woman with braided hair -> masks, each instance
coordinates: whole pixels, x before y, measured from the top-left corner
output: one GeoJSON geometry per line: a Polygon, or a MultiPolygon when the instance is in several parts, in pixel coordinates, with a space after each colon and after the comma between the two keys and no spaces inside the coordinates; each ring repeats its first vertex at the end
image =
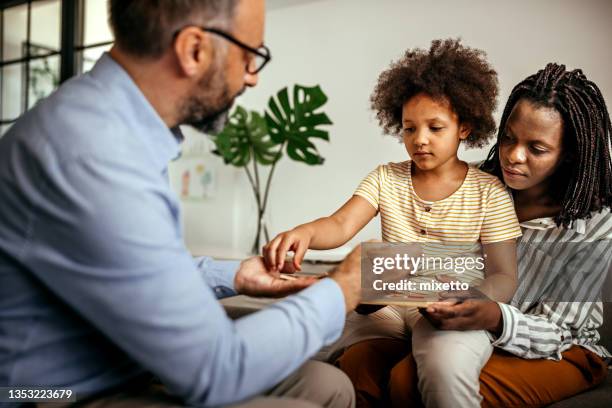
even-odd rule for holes
{"type": "MultiPolygon", "coordinates": [[[[604,99],[596,84],[588,80],[581,70],[567,71],[565,66],[552,63],[515,86],[503,111],[496,143],[481,168],[499,177],[511,191],[523,234],[518,249],[519,288],[509,305],[488,300],[470,300],[436,303],[422,312],[436,330],[487,330],[495,350],[480,374],[481,407],[534,407],[547,405],[591,388],[602,382],[607,376],[607,362],[612,356],[599,342],[598,330],[603,320],[601,289],[612,260],[612,215],[610,211],[612,200],[611,122],[604,99]],[[589,287],[588,294],[579,291],[589,287]]],[[[452,357],[440,349],[431,356],[431,367],[418,367],[404,342],[396,339],[373,339],[350,346],[337,363],[349,375],[356,388],[359,406],[434,406],[435,392],[461,392],[465,379],[453,377],[452,357]]]]}
{"type": "MultiPolygon", "coordinates": [[[[483,169],[503,179],[514,192],[515,198],[520,198],[535,192],[555,203],[548,211],[553,213],[557,225],[569,226],[573,221],[590,218],[591,213],[612,205],[612,180],[610,154],[610,118],[601,92],[595,84],[587,79],[581,70],[566,71],[564,65],[548,64],[545,69],[519,83],[512,91],[501,120],[498,142],[483,165],[483,169]],[[513,111],[518,111],[524,104],[534,109],[541,108],[540,114],[547,112],[556,117],[556,122],[563,127],[562,148],[564,157],[549,169],[556,174],[549,178],[550,174],[542,175],[539,179],[515,177],[511,172],[504,172],[504,158],[500,159],[500,152],[511,138],[507,128],[508,120],[513,111]],[[548,188],[535,190],[529,189],[535,185],[548,188]]],[[[517,205],[517,210],[522,206],[517,205]]]]}

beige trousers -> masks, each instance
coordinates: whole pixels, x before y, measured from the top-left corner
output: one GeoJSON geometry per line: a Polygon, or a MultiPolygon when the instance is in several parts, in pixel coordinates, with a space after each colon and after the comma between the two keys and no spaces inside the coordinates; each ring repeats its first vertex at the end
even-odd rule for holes
{"type": "Polygon", "coordinates": [[[423,401],[428,408],[479,408],[482,398],[479,392],[479,377],[481,370],[488,360],[493,350],[490,340],[483,330],[465,331],[446,331],[433,328],[414,307],[404,307],[388,306],[368,315],[360,315],[354,312],[348,315],[343,333],[338,341],[318,354],[316,359],[333,362],[351,345],[367,340],[379,338],[395,339],[407,341],[412,337],[412,351],[418,370],[419,388],[423,401]]]}
{"type": "MultiPolygon", "coordinates": [[[[355,396],[352,384],[344,373],[331,365],[317,361],[308,361],[299,369],[279,384],[264,394],[255,398],[230,406],[234,408],[313,408],[317,407],[342,408],[353,408],[355,404],[355,396]]],[[[152,384],[136,391],[127,390],[86,403],[74,403],[70,405],[48,404],[39,404],[40,408],[69,408],[176,408],[185,406],[174,397],[168,394],[164,387],[158,384],[152,384]]]]}
{"type": "Polygon", "coordinates": [[[486,333],[482,330],[459,331],[449,330],[439,330],[433,327],[425,318],[419,320],[413,329],[412,342],[412,353],[417,365],[418,377],[418,387],[424,405],[428,408],[480,408],[482,400],[479,378],[481,371],[491,356],[493,347],[486,333]]]}

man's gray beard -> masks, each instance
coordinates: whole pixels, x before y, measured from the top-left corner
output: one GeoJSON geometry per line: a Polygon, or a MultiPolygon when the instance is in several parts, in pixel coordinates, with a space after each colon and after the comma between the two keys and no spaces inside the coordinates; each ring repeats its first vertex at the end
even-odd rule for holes
{"type": "Polygon", "coordinates": [[[203,78],[198,82],[196,92],[188,98],[184,105],[182,124],[190,125],[198,131],[208,134],[216,134],[222,131],[228,120],[229,116],[229,112],[237,95],[230,97],[223,68],[220,67],[221,64],[215,64],[203,78]]]}
{"type": "Polygon", "coordinates": [[[231,105],[224,110],[212,116],[207,117],[202,119],[198,121],[193,121],[187,124],[191,126],[196,130],[203,133],[211,135],[215,135],[219,133],[223,130],[229,119],[229,112],[231,105]]]}

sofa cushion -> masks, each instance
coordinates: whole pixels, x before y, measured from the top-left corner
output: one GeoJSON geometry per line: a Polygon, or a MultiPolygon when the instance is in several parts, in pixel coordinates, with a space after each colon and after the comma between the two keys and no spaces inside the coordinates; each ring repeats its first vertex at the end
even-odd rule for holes
{"type": "Polygon", "coordinates": [[[553,404],[548,406],[551,408],[609,408],[612,404],[612,376],[609,372],[607,379],[604,383],[593,389],[553,404]]]}

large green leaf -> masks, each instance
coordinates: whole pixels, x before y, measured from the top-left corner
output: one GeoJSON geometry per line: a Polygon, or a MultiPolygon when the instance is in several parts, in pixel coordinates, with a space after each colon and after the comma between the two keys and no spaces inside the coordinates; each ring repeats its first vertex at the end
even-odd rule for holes
{"type": "Polygon", "coordinates": [[[322,164],[325,160],[320,155],[316,147],[309,139],[318,138],[329,141],[328,131],[319,128],[323,125],[329,125],[333,123],[324,112],[315,112],[327,102],[327,97],[319,86],[309,87],[295,85],[293,91],[293,107],[289,98],[288,89],[284,88],[277,93],[276,98],[270,97],[268,105],[269,110],[265,114],[268,130],[273,141],[277,143],[286,143],[287,154],[294,160],[303,162],[310,165],[322,164]]]}
{"type": "Polygon", "coordinates": [[[226,164],[231,164],[237,167],[243,167],[249,164],[253,155],[257,162],[263,165],[271,165],[281,157],[278,150],[278,144],[269,136],[266,121],[260,114],[254,111],[250,112],[238,105],[222,132],[212,138],[216,146],[214,153],[221,156],[226,164]]]}

